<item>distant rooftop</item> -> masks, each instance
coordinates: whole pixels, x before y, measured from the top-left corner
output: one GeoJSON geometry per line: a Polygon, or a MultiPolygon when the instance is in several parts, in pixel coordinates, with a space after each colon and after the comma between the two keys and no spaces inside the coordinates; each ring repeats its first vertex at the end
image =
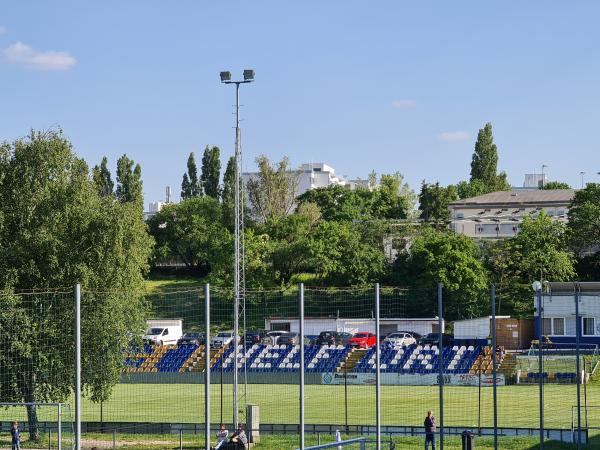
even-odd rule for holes
{"type": "Polygon", "coordinates": [[[555,204],[560,204],[569,203],[574,196],[575,190],[571,189],[541,190],[529,190],[519,189],[521,190],[499,191],[490,193],[474,197],[458,200],[450,203],[450,206],[479,206],[498,205],[555,204]]]}

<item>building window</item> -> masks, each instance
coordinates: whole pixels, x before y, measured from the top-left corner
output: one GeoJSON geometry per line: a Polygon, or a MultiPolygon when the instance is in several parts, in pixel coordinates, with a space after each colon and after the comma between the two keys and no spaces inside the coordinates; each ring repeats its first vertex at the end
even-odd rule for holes
{"type": "Polygon", "coordinates": [[[582,320],[583,335],[595,335],[595,319],[592,317],[583,317],[582,320]]]}
{"type": "Polygon", "coordinates": [[[564,216],[565,214],[565,210],[560,209],[557,211],[557,215],[560,216],[564,216]]]}
{"type": "Polygon", "coordinates": [[[543,318],[543,325],[542,334],[545,335],[552,335],[552,319],[550,318],[543,318]]]}
{"type": "Polygon", "coordinates": [[[465,213],[459,212],[457,213],[456,214],[456,219],[462,219],[464,218],[464,214],[465,213]]]}
{"type": "Polygon", "coordinates": [[[565,335],[565,319],[563,318],[553,318],[553,330],[552,335],[557,336],[561,336],[565,335]]]}

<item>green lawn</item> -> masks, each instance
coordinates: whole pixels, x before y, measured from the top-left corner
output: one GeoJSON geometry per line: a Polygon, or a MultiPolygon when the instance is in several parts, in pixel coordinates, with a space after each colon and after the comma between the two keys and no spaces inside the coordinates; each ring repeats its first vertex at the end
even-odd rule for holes
{"type": "MultiPolygon", "coordinates": [[[[120,384],[115,387],[111,399],[103,403],[103,420],[109,422],[142,422],[197,423],[204,422],[204,400],[202,384],[120,384]]],[[[382,386],[381,415],[383,425],[421,425],[426,409],[438,410],[438,388],[434,386],[382,386]]],[[[492,388],[481,388],[481,408],[479,408],[479,389],[472,387],[454,387],[446,386],[444,400],[445,424],[449,426],[477,427],[480,412],[482,428],[493,425],[492,388]]],[[[285,423],[290,424],[298,422],[298,387],[294,385],[248,385],[248,403],[260,405],[261,423],[285,423]]],[[[498,425],[506,427],[538,427],[538,389],[536,385],[498,386],[498,425]]],[[[305,419],[307,424],[345,424],[344,394],[344,386],[306,385],[305,419]]],[[[544,407],[545,423],[547,428],[571,428],[571,407],[576,404],[576,389],[574,385],[546,385],[544,407]]],[[[361,425],[374,424],[375,388],[370,386],[348,386],[348,423],[361,425]]],[[[588,421],[590,426],[600,426],[600,386],[587,386],[587,405],[597,407],[588,409],[588,421]]],[[[86,400],[83,406],[83,421],[100,421],[100,405],[86,400]]],[[[220,422],[220,385],[212,384],[212,423],[220,422]]],[[[223,385],[223,421],[230,421],[232,392],[231,385],[223,385]]],[[[3,410],[0,414],[9,420],[8,415],[18,413],[13,410],[3,410]]],[[[585,401],[582,387],[582,403],[585,401]]],[[[240,388],[243,394],[243,384],[240,388]]]]}

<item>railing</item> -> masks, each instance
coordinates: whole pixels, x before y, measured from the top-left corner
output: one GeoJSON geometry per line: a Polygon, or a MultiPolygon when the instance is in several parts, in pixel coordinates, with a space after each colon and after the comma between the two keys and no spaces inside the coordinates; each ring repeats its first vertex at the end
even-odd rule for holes
{"type": "Polygon", "coordinates": [[[366,438],[362,437],[361,438],[357,438],[344,441],[341,441],[324,444],[309,447],[305,447],[305,450],[315,450],[331,448],[336,448],[341,446],[345,446],[355,444],[359,444],[361,450],[365,450],[366,446],[366,438]]]}

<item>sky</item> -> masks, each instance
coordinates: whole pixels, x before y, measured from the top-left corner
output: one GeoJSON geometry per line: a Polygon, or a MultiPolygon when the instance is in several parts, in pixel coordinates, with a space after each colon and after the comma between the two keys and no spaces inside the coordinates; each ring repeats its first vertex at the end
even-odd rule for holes
{"type": "Polygon", "coordinates": [[[540,172],[543,164],[550,180],[561,180],[579,188],[583,170],[585,182],[600,181],[600,143],[596,132],[600,117],[600,1],[432,2],[327,0],[301,1],[230,1],[226,2],[105,0],[98,2],[56,0],[52,2],[7,0],[0,7],[0,140],[13,140],[27,135],[30,130],[62,129],[72,142],[76,153],[94,166],[106,155],[114,169],[117,158],[124,153],[141,164],[146,202],[163,200],[166,184],[178,195],[189,152],[195,151],[198,161],[206,144],[221,148],[223,169],[234,148],[233,87],[219,84],[219,71],[228,70],[240,78],[244,68],[256,70],[256,82],[241,87],[244,170],[253,170],[255,157],[263,153],[275,162],[288,155],[293,166],[306,162],[325,162],[349,178],[367,178],[369,172],[400,173],[417,192],[422,181],[451,184],[468,178],[476,131],[491,121],[499,154],[499,169],[507,172],[510,183],[520,187],[526,173],[540,172]]]}

